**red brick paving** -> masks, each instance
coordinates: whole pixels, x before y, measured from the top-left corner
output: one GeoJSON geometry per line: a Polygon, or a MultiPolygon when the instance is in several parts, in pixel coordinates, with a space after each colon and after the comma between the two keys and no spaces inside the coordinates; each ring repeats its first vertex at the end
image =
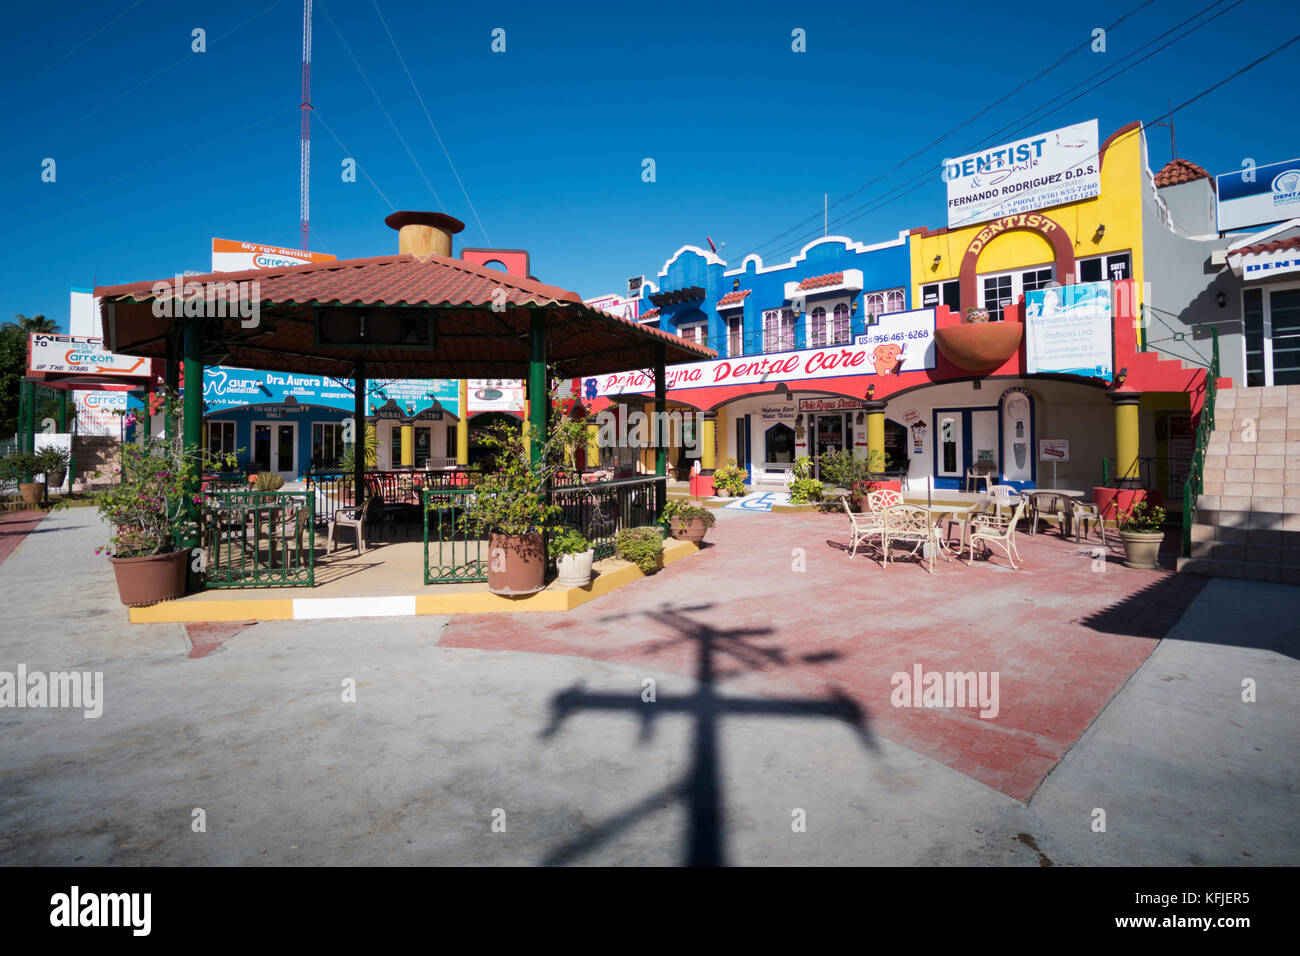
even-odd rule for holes
{"type": "Polygon", "coordinates": [[[256,622],[252,621],[242,622],[192,622],[185,625],[187,635],[191,641],[192,647],[188,657],[192,659],[202,658],[221,648],[223,644],[256,622]]]}
{"type": "Polygon", "coordinates": [[[838,689],[866,710],[869,730],[920,752],[1022,801],[1027,799],[1180,616],[1205,583],[1205,578],[1125,569],[1112,551],[1102,572],[1092,570],[1094,542],[1065,542],[1052,531],[1019,538],[1023,569],[1012,573],[1003,557],[968,565],[938,561],[932,577],[916,563],[891,564],[887,572],[863,553],[851,560],[843,548],[847,523],[843,515],[727,515],[709,534],[714,546],[653,576],[567,613],[492,614],[454,618],[443,633],[443,645],[582,656],[693,676],[697,673],[699,641],[710,634],[717,650],[713,681],[754,694],[822,700],[838,689]],[[999,672],[1000,714],[981,720],[977,708],[894,708],[890,676],[919,662],[925,671],[999,672]],[[805,549],[806,572],[792,571],[796,547],[805,549]]]}
{"type": "Polygon", "coordinates": [[[0,564],[4,561],[22,542],[30,531],[36,527],[46,512],[38,509],[28,509],[28,510],[0,512],[0,564]]]}

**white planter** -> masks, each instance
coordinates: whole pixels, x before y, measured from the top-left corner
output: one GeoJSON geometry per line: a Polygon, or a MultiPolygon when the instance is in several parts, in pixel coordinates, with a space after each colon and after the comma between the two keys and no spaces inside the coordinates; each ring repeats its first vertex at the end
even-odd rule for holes
{"type": "Polygon", "coordinates": [[[557,558],[558,575],[556,585],[562,587],[586,587],[591,581],[593,572],[594,548],[581,553],[561,555],[557,558]]]}

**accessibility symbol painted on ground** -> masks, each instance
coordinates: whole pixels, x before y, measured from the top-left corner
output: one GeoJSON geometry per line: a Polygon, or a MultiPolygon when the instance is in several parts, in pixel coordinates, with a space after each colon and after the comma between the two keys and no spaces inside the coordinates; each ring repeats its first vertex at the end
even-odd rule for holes
{"type": "Polygon", "coordinates": [[[789,493],[767,492],[755,492],[722,507],[729,509],[762,512],[771,512],[773,505],[783,505],[791,503],[789,493]]]}

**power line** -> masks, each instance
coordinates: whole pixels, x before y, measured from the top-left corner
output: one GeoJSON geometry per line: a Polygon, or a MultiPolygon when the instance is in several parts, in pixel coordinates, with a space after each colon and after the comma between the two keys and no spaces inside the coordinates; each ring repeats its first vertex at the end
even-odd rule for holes
{"type": "MultiPolygon", "coordinates": [[[[987,106],[897,163],[883,173],[867,182],[831,205],[832,208],[860,193],[921,156],[927,151],[950,137],[954,134],[1061,65],[1076,53],[1092,43],[1091,38],[1070,49],[1053,63],[987,106]]],[[[756,253],[816,218],[814,214],[769,240],[754,248],[756,253]]],[[[1155,0],[1145,0],[1105,28],[1108,33],[1155,0]]],[[[1211,6],[1224,1],[1216,0],[1211,6]]]]}
{"type": "MultiPolygon", "coordinates": [[[[320,112],[318,108],[313,108],[314,112],[318,121],[324,126],[327,132],[341,148],[347,157],[353,158],[354,154],[344,145],[320,112]]],[[[397,211],[394,205],[377,185],[363,166],[358,162],[357,168],[392,211],[397,211]]]]}
{"type": "Polygon", "coordinates": [[[384,18],[376,0],[371,0],[398,59],[433,131],[471,211],[488,246],[492,244],[454,164],[427,107],[384,18]]]}
{"type": "MultiPolygon", "coordinates": [[[[1216,0],[1151,40],[1142,47],[1070,88],[1066,93],[1076,90],[1110,70],[1116,70],[1068,100],[1061,101],[1058,96],[1034,109],[1041,110],[1047,105],[1055,103],[1052,108],[1040,113],[1027,122],[1020,119],[1004,126],[986,139],[986,145],[978,148],[986,148],[1005,139],[1009,131],[1017,127],[1021,131],[1032,128],[1070,103],[1106,84],[1226,13],[1244,1],[1239,0],[1157,48],[1148,52],[1133,62],[1116,71],[1124,62],[1226,0],[1216,0]]],[[[858,220],[915,191],[933,176],[932,171],[924,171],[880,196],[840,216],[836,223],[837,228],[858,220]]],[[[812,234],[807,233],[793,245],[782,246],[781,252],[799,248],[811,238],[812,234]]]]}
{"type": "Polygon", "coordinates": [[[407,143],[352,50],[335,23],[325,4],[321,3],[322,10],[325,14],[326,18],[389,124],[438,204],[440,209],[445,213],[446,207],[424,171],[417,158],[407,143]]]}

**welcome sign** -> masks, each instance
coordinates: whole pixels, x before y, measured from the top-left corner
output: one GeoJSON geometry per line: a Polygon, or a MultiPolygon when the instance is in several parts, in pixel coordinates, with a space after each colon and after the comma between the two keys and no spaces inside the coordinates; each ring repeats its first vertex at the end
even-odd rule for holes
{"type": "Polygon", "coordinates": [[[1095,119],[943,162],[942,177],[947,184],[948,227],[954,228],[1100,196],[1100,167],[1097,120],[1095,119]]]}
{"type": "Polygon", "coordinates": [[[1112,338],[1113,316],[1111,285],[1107,281],[1029,291],[1025,296],[1025,313],[1027,344],[1027,370],[1029,374],[1050,373],[1079,375],[1110,380],[1113,376],[1112,360],[1113,348],[1112,338]]]}

